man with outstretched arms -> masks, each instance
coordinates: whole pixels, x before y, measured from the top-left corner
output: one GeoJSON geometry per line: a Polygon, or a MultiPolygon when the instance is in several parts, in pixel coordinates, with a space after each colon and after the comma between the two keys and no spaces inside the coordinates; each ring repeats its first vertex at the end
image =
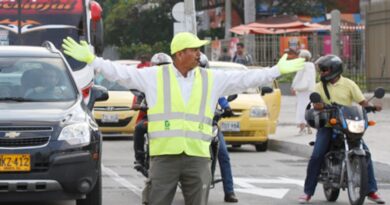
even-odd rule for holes
{"type": "Polygon", "coordinates": [[[171,53],[174,63],[167,65],[150,67],[139,70],[130,68],[95,56],[89,51],[88,44],[84,42],[80,44],[69,38],[64,40],[63,47],[66,54],[80,61],[86,62],[98,72],[102,73],[108,80],[116,81],[126,87],[144,92],[149,106],[148,113],[148,132],[150,140],[150,172],[148,182],[150,186],[149,194],[144,201],[151,205],[170,205],[173,200],[178,182],[180,182],[186,205],[206,205],[208,200],[208,194],[211,177],[210,162],[210,142],[213,136],[212,131],[212,120],[217,102],[220,97],[243,92],[248,88],[260,86],[273,80],[282,74],[296,71],[303,68],[304,59],[287,60],[284,55],[275,67],[264,69],[254,69],[246,71],[222,71],[199,68],[200,48],[209,42],[187,32],[182,32],[175,35],[171,42],[171,53]]]}

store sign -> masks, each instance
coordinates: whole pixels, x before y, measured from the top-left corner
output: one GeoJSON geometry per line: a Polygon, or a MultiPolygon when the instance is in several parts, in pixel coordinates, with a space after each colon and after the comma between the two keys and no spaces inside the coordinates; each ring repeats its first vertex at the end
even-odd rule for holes
{"type": "Polygon", "coordinates": [[[286,37],[280,37],[280,55],[283,55],[284,51],[289,48],[294,50],[307,49],[308,43],[308,41],[307,36],[288,36],[286,37]]]}

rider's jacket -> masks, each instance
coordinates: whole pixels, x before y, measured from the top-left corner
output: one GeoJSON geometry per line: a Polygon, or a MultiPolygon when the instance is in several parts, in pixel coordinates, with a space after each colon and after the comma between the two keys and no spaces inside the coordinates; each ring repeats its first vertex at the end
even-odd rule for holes
{"type": "Polygon", "coordinates": [[[195,68],[195,78],[193,87],[188,104],[183,103],[179,84],[176,78],[172,67],[169,64],[168,68],[160,66],[157,72],[157,101],[154,106],[148,109],[148,130],[150,141],[150,156],[167,155],[172,155],[184,153],[189,156],[206,157],[210,157],[209,145],[212,138],[212,122],[213,112],[210,108],[210,98],[213,82],[212,72],[204,69],[195,68]]]}

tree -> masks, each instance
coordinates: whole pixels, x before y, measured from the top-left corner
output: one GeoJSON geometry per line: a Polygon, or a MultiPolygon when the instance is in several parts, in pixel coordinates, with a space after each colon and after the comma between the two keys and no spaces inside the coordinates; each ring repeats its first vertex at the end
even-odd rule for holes
{"type": "Polygon", "coordinates": [[[168,53],[169,49],[169,43],[173,35],[173,20],[170,14],[174,1],[150,1],[147,3],[141,0],[110,0],[105,2],[103,7],[110,9],[106,16],[104,21],[105,31],[105,41],[107,44],[114,45],[120,48],[119,51],[122,58],[136,58],[138,54],[150,54],[158,52],[164,52],[168,53]]]}
{"type": "MultiPolygon", "coordinates": [[[[293,0],[273,1],[271,0],[272,2],[272,7],[274,7],[278,14],[302,15],[313,16],[320,16],[325,14],[326,12],[326,7],[334,4],[334,2],[327,0],[293,0]]],[[[270,0],[269,0],[266,2],[270,2],[270,0]]]]}

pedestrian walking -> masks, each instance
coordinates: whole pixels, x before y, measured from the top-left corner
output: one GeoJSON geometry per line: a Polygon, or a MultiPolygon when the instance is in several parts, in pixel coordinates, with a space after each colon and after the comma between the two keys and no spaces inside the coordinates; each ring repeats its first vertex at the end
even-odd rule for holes
{"type": "Polygon", "coordinates": [[[161,66],[155,66],[142,69],[132,69],[120,64],[94,56],[91,52],[87,43],[83,41],[79,44],[69,37],[65,39],[63,45],[64,53],[80,61],[88,63],[98,73],[102,73],[107,79],[115,81],[128,88],[136,89],[144,93],[149,106],[148,113],[148,133],[150,140],[149,149],[150,153],[149,194],[146,201],[151,205],[171,205],[179,182],[181,186],[186,205],[207,205],[211,177],[210,162],[210,143],[212,139],[212,120],[217,102],[220,97],[242,92],[251,87],[257,87],[270,82],[282,74],[294,72],[303,68],[303,59],[287,60],[285,56],[281,58],[277,65],[267,69],[253,69],[239,72],[235,71],[225,71],[199,68],[200,48],[210,42],[206,40],[201,40],[196,36],[187,32],[182,32],[175,35],[171,42],[171,53],[173,60],[173,64],[161,66]]]}
{"type": "Polygon", "coordinates": [[[249,65],[253,65],[253,60],[251,55],[247,53],[246,53],[244,44],[242,43],[238,43],[236,44],[237,50],[232,60],[233,62],[242,64],[247,66],[249,65]]]}
{"type": "Polygon", "coordinates": [[[316,74],[315,67],[314,63],[310,62],[311,54],[308,50],[303,49],[299,51],[298,56],[305,59],[304,68],[296,73],[291,86],[292,91],[293,95],[295,95],[297,99],[296,110],[296,122],[299,129],[298,135],[311,134],[312,132],[309,126],[306,124],[305,115],[306,106],[310,103],[310,95],[314,90],[315,86],[316,74]]]}

